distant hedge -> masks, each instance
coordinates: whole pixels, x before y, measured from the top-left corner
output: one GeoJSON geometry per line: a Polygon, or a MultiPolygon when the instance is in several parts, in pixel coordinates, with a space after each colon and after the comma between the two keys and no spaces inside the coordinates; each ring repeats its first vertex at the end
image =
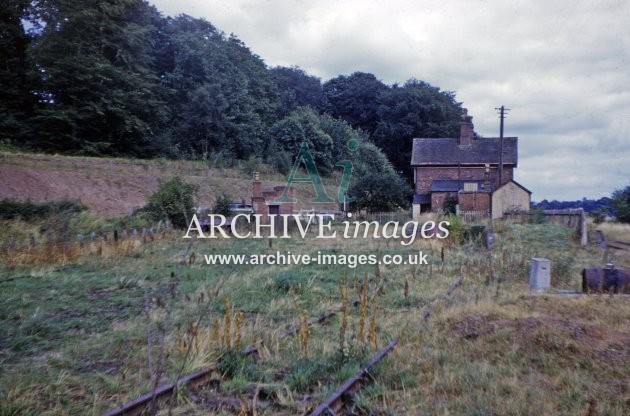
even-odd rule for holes
{"type": "Polygon", "coordinates": [[[25,221],[32,221],[49,217],[53,215],[64,213],[77,213],[88,209],[81,201],[64,200],[38,203],[33,202],[29,200],[25,201],[18,201],[10,199],[0,200],[0,219],[4,220],[21,219],[25,221]]]}

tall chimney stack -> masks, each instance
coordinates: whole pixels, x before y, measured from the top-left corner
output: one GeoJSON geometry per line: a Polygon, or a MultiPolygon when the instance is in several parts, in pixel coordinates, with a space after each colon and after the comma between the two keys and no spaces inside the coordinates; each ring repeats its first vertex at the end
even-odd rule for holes
{"type": "Polygon", "coordinates": [[[253,176],[252,189],[252,195],[254,198],[258,197],[262,197],[262,185],[260,179],[259,172],[254,172],[253,176]]]}
{"type": "Polygon", "coordinates": [[[465,107],[461,116],[460,127],[460,146],[471,146],[472,141],[474,137],[474,126],[472,122],[472,116],[469,116],[465,107]]]}

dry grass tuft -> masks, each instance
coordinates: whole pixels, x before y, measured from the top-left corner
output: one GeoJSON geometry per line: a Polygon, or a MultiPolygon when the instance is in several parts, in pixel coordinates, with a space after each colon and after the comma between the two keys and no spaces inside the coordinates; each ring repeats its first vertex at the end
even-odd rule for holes
{"type": "Polygon", "coordinates": [[[613,222],[603,222],[605,223],[596,224],[595,229],[602,231],[604,235],[607,240],[611,240],[629,242],[630,244],[630,224],[626,224],[613,222]]]}

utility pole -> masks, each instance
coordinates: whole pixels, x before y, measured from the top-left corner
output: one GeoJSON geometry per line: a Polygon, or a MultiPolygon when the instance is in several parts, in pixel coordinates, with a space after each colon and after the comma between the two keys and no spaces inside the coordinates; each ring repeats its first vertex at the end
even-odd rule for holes
{"type": "Polygon", "coordinates": [[[510,109],[506,109],[504,105],[500,107],[494,109],[499,112],[500,116],[499,115],[500,121],[500,135],[499,158],[499,182],[498,187],[502,186],[503,182],[503,157],[504,149],[503,151],[504,145],[504,120],[506,116],[506,113],[510,111],[510,109]]]}

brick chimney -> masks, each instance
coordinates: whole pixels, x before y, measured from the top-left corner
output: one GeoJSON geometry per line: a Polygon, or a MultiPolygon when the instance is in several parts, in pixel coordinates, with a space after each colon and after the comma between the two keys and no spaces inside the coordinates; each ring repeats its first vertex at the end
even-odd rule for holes
{"type": "Polygon", "coordinates": [[[252,195],[254,198],[258,197],[262,197],[262,187],[258,172],[254,172],[252,186],[252,195]]]}
{"type": "Polygon", "coordinates": [[[472,141],[474,137],[474,127],[472,121],[472,116],[469,116],[466,108],[464,108],[460,123],[460,146],[470,146],[472,141]]]}

